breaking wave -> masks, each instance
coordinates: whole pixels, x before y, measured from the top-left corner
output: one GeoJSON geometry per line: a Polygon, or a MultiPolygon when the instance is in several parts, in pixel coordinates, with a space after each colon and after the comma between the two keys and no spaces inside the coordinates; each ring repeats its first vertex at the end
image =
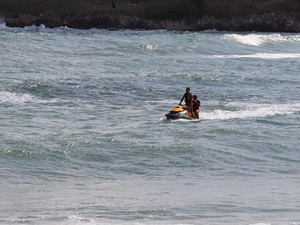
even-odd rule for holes
{"type": "Polygon", "coordinates": [[[298,35],[293,35],[285,36],[281,34],[268,34],[270,35],[262,34],[243,34],[245,35],[237,34],[226,34],[221,38],[228,41],[251,46],[260,46],[268,43],[273,44],[271,43],[275,44],[287,42],[300,42],[300,36],[298,35]]]}
{"type": "Polygon", "coordinates": [[[214,58],[249,58],[266,59],[281,59],[296,58],[300,58],[300,54],[294,53],[257,53],[253,54],[237,55],[215,55],[211,57],[214,58]]]}

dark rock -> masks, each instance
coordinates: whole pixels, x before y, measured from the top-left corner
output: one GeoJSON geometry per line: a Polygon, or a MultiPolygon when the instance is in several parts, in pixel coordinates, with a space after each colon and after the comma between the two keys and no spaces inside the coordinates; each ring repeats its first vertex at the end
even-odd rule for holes
{"type": "Polygon", "coordinates": [[[101,23],[102,27],[107,29],[110,28],[119,28],[120,23],[117,17],[113,15],[108,14],[104,14],[101,18],[101,23]]]}
{"type": "Polygon", "coordinates": [[[42,24],[50,28],[65,26],[77,29],[89,29],[93,28],[104,29],[144,29],[148,30],[155,29],[182,30],[191,30],[195,31],[210,30],[216,29],[222,31],[247,31],[270,32],[300,32],[300,13],[296,12],[291,12],[290,14],[282,13],[268,13],[247,15],[242,17],[226,18],[217,18],[205,16],[199,19],[191,19],[187,20],[183,19],[180,21],[165,20],[159,21],[150,19],[146,20],[133,15],[124,14],[120,13],[89,15],[78,17],[80,16],[61,15],[53,13],[50,11],[45,13],[37,15],[19,14],[4,18],[7,26],[12,27],[21,27],[30,26],[34,24],[38,26],[42,24]]]}
{"type": "Polygon", "coordinates": [[[258,15],[256,14],[237,18],[227,19],[225,18],[217,19],[213,17],[208,17],[206,16],[200,19],[195,25],[195,30],[206,30],[211,29],[231,31],[247,31],[270,32],[299,32],[300,22],[298,18],[298,14],[294,13],[290,15],[281,13],[282,14],[268,13],[258,15]]]}
{"type": "Polygon", "coordinates": [[[11,27],[19,27],[24,28],[25,26],[23,22],[19,19],[11,18],[6,18],[6,26],[11,27]]]}

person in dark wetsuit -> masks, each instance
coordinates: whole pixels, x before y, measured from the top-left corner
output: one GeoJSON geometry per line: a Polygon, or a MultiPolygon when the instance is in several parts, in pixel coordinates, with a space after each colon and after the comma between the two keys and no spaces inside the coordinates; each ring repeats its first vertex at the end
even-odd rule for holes
{"type": "Polygon", "coordinates": [[[200,106],[201,104],[199,100],[197,100],[197,95],[193,95],[193,102],[192,100],[193,104],[193,117],[199,119],[200,106]]]}
{"type": "Polygon", "coordinates": [[[188,108],[189,112],[190,110],[191,115],[193,114],[192,109],[192,101],[193,97],[191,93],[190,94],[190,89],[189,87],[186,88],[186,92],[181,99],[180,103],[178,104],[181,105],[182,101],[185,100],[185,103],[188,108]]]}

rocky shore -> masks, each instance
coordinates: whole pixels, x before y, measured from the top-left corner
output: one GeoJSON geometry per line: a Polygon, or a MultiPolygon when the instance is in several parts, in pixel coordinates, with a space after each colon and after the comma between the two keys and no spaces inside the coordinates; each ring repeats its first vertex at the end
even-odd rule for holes
{"type": "Polygon", "coordinates": [[[183,19],[179,21],[164,20],[160,21],[140,18],[136,16],[117,13],[99,15],[89,15],[81,17],[59,15],[49,12],[50,13],[36,15],[22,14],[11,17],[2,17],[2,23],[5,22],[7,27],[22,27],[36,25],[38,26],[42,24],[49,28],[53,28],[57,27],[66,26],[70,28],[81,29],[92,29],[90,28],[117,30],[122,29],[133,29],[150,30],[161,29],[187,31],[200,31],[207,30],[230,31],[246,31],[269,32],[300,32],[300,12],[282,13],[272,13],[254,14],[241,17],[227,18],[217,18],[205,16],[201,18],[193,19],[183,19]]]}

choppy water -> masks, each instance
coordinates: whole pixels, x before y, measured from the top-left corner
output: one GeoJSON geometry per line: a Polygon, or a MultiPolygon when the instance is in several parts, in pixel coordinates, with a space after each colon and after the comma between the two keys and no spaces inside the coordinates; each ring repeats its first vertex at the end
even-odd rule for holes
{"type": "Polygon", "coordinates": [[[300,157],[299,144],[300,108],[300,34],[262,33],[135,31],[72,30],[67,28],[47,29],[43,27],[30,27],[23,29],[7,28],[3,23],[0,27],[0,216],[0,224],[40,224],[45,225],[64,224],[143,224],[198,224],[263,225],[300,224],[300,157]],[[178,103],[187,85],[194,94],[198,94],[202,104],[199,122],[176,121],[172,122],[165,119],[164,115],[178,103]]]}

